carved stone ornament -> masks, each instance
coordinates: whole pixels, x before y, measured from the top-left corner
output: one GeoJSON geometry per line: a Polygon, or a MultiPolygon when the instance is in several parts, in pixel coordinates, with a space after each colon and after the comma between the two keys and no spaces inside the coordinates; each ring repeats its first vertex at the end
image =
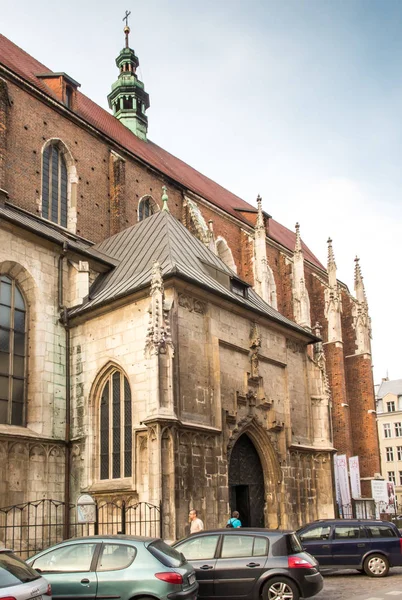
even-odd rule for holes
{"type": "Polygon", "coordinates": [[[197,299],[191,297],[184,294],[179,294],[179,299],[178,301],[180,306],[186,309],[190,312],[195,312],[199,314],[206,314],[207,310],[207,304],[197,299]]]}
{"type": "Polygon", "coordinates": [[[256,323],[253,323],[251,327],[250,334],[250,355],[249,353],[251,369],[250,376],[251,379],[259,379],[259,359],[258,354],[260,350],[261,346],[261,340],[256,323]]]}
{"type": "Polygon", "coordinates": [[[151,290],[150,294],[151,298],[151,303],[149,309],[149,322],[146,339],[146,345],[145,349],[147,354],[166,354],[168,347],[173,355],[174,349],[171,336],[171,332],[169,318],[169,311],[165,304],[164,290],[161,267],[159,263],[155,262],[152,269],[151,290]]]}

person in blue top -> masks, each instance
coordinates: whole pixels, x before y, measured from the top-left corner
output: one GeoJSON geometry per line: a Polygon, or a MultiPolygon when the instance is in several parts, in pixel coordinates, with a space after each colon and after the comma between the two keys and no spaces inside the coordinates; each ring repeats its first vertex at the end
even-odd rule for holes
{"type": "Polygon", "coordinates": [[[241,521],[239,520],[239,516],[240,516],[238,511],[233,511],[232,514],[232,518],[229,519],[226,526],[228,528],[240,528],[241,526],[241,521]]]}

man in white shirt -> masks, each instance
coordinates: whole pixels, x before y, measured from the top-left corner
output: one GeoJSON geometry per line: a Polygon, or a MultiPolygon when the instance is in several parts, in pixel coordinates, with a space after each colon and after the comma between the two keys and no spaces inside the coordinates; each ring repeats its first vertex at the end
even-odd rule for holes
{"type": "Polygon", "coordinates": [[[197,516],[197,510],[193,509],[192,508],[189,512],[190,528],[190,534],[191,534],[204,530],[204,526],[203,521],[199,518],[197,516]]]}

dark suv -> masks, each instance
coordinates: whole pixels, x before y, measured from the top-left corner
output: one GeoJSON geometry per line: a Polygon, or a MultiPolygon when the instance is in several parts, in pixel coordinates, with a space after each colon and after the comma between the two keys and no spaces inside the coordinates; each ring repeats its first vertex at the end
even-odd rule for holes
{"type": "Polygon", "coordinates": [[[304,549],[314,556],[319,562],[321,568],[356,569],[374,577],[383,577],[387,575],[391,566],[402,566],[402,537],[397,527],[392,522],[372,520],[331,519],[317,521],[301,528],[297,533],[304,549]]]}
{"type": "Polygon", "coordinates": [[[294,532],[251,528],[208,530],[193,535],[174,544],[175,549],[181,552],[194,567],[199,585],[198,599],[215,599],[240,600],[277,600],[282,599],[297,600],[301,597],[315,596],[323,588],[323,579],[318,569],[318,562],[303,550],[297,537],[294,532]]]}

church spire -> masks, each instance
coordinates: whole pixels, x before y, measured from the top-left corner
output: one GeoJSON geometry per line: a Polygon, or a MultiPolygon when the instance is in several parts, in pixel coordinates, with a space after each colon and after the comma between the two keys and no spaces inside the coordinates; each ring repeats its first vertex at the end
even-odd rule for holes
{"type": "Polygon", "coordinates": [[[113,111],[114,116],[118,119],[138,137],[144,140],[147,139],[148,120],[145,112],[150,105],[149,96],[144,89],[144,85],[138,78],[136,72],[139,65],[139,60],[134,51],[129,46],[129,37],[130,29],[128,25],[128,18],[131,12],[127,11],[123,19],[126,23],[124,28],[125,40],[125,46],[116,59],[116,64],[120,71],[117,81],[112,86],[112,90],[108,97],[109,106],[113,111]]]}

